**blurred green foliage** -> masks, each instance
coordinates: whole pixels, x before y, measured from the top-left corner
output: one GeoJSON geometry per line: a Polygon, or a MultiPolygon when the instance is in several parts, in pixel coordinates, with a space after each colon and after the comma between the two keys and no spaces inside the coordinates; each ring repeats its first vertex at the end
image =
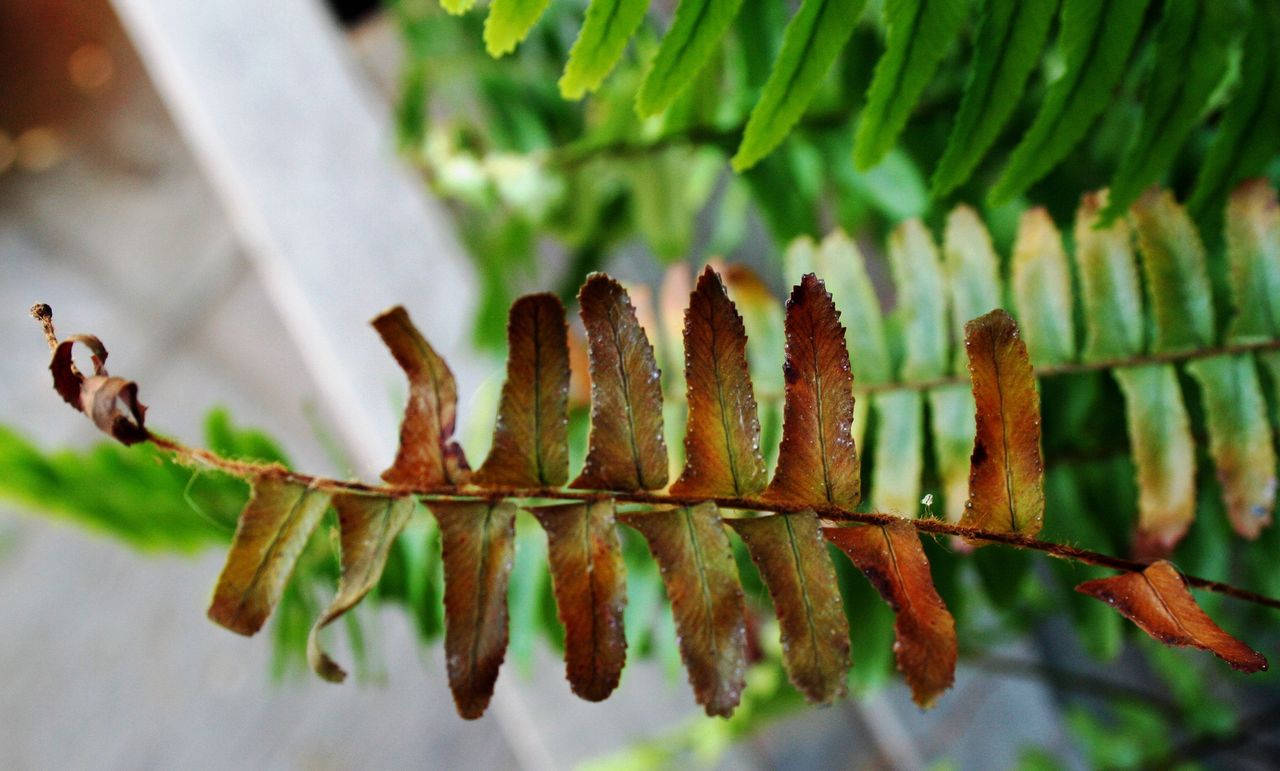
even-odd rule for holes
{"type": "MultiPolygon", "coordinates": [[[[1227,192],[1245,175],[1280,175],[1280,134],[1256,131],[1244,116],[1280,111],[1280,61],[1262,44],[1263,30],[1280,29],[1280,12],[1265,2],[1104,2],[1093,0],[1007,4],[993,0],[888,0],[847,4],[837,23],[810,25],[820,4],[765,0],[741,4],[684,0],[676,9],[706,8],[704,19],[673,26],[672,4],[654,4],[598,89],[577,102],[562,97],[561,76],[585,15],[581,0],[557,0],[519,25],[525,40],[509,55],[495,60],[485,51],[483,11],[449,16],[435,0],[389,0],[407,49],[397,113],[401,148],[422,168],[433,188],[454,204],[462,237],[485,284],[474,339],[485,348],[501,347],[503,310],[526,287],[555,285],[570,296],[584,275],[640,243],[656,260],[701,262],[714,255],[772,266],[765,278],[774,282],[782,246],[797,235],[817,236],[836,227],[878,244],[896,223],[918,215],[935,226],[957,201],[973,202],[991,223],[1034,202],[1066,224],[1082,193],[1122,181],[1127,202],[1151,182],[1162,182],[1187,199],[1200,224],[1215,225],[1227,192]],[[678,38],[698,25],[710,28],[686,39],[705,63],[666,83],[661,100],[648,80],[669,30],[678,38]],[[739,175],[730,171],[729,158],[753,143],[759,161],[739,175]],[[1171,61],[1195,61],[1194,82],[1167,76],[1171,61]],[[997,182],[1013,195],[994,205],[987,196],[997,182]],[[545,260],[548,250],[565,252],[566,259],[545,260]],[[774,70],[798,66],[788,80],[774,70]],[[892,80],[911,91],[886,89],[892,80]],[[1108,57],[1088,55],[1111,46],[1108,57]]],[[[1009,231],[994,227],[997,243],[1007,251],[1009,231]]]]}

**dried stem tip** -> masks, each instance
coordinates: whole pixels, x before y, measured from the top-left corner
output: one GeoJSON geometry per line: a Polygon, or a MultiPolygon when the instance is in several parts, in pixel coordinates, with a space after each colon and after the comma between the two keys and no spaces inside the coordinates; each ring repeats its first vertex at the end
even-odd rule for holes
{"type": "Polygon", "coordinates": [[[52,309],[48,304],[42,303],[36,303],[30,309],[30,315],[35,319],[40,322],[47,342],[51,350],[57,348],[57,338],[54,330],[52,309]]]}

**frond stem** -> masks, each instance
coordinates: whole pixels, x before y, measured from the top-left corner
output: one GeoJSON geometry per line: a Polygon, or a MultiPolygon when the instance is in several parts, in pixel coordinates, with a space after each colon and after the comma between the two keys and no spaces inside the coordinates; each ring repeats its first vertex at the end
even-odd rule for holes
{"type": "MultiPolygon", "coordinates": [[[[335,479],[295,472],[278,465],[269,465],[226,458],[204,449],[189,447],[173,439],[151,433],[148,438],[156,447],[174,454],[181,461],[190,465],[221,471],[241,478],[270,477],[284,481],[348,494],[378,496],[410,496],[429,499],[541,499],[588,502],[610,500],[627,503],[675,506],[692,506],[711,501],[723,510],[766,511],[781,515],[813,512],[828,523],[853,523],[883,525],[905,521],[921,533],[959,537],[970,540],[1041,552],[1055,558],[1103,567],[1125,572],[1142,572],[1150,563],[1038,539],[1023,534],[985,530],[931,518],[907,519],[892,514],[854,511],[830,504],[812,505],[735,497],[682,496],[650,491],[600,491],[542,487],[478,487],[469,485],[416,487],[372,484],[335,479]]],[[[1192,575],[1182,574],[1188,586],[1280,610],[1280,600],[1228,584],[1192,575]]]]}

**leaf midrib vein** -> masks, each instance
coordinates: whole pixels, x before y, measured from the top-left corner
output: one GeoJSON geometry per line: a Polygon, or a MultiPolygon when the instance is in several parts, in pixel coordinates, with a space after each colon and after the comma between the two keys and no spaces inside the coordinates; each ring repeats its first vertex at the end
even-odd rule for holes
{"type": "Polygon", "coordinates": [[[277,549],[283,541],[286,534],[290,533],[294,523],[303,507],[304,502],[313,491],[304,489],[291,507],[290,511],[281,527],[277,528],[272,535],[268,546],[240,597],[236,607],[237,615],[242,611],[252,593],[261,579],[264,571],[274,558],[277,549]]]}
{"type": "Polygon", "coordinates": [[[718,655],[719,649],[715,625],[714,604],[712,599],[701,547],[693,520],[693,507],[684,506],[681,510],[688,536],[703,603],[703,608],[707,621],[706,627],[711,649],[718,655]]]}
{"type": "Polygon", "coordinates": [[[1004,386],[1000,370],[997,341],[993,335],[990,336],[992,366],[994,374],[995,387],[998,400],[1002,438],[1001,455],[1003,462],[1003,474],[1006,490],[1006,501],[1009,514],[1011,531],[1016,532],[1020,531],[1017,514],[1017,509],[1014,496],[1014,487],[1012,461],[1009,445],[1008,418],[1005,407],[1004,386]]]}
{"type": "Polygon", "coordinates": [[[492,515],[495,505],[486,505],[485,513],[481,525],[481,544],[476,577],[475,622],[474,626],[470,631],[470,645],[467,675],[468,684],[472,684],[476,676],[476,666],[486,607],[488,600],[488,590],[487,583],[484,579],[488,569],[490,546],[490,535],[489,531],[492,515]]]}
{"type": "Polygon", "coordinates": [[[781,518],[785,525],[791,554],[794,562],[805,613],[805,617],[811,643],[810,650],[812,663],[820,672],[823,668],[820,659],[820,643],[814,620],[815,613],[809,591],[807,578],[790,517],[785,516],[781,518]]]}
{"type": "Polygon", "coordinates": [[[627,432],[633,460],[636,482],[642,489],[647,487],[636,436],[636,430],[634,410],[628,374],[626,368],[625,356],[614,308],[610,307],[607,311],[608,318],[617,357],[617,365],[622,388],[621,388],[627,423],[627,432]]]}
{"type": "Polygon", "coordinates": [[[715,322],[713,309],[708,308],[705,318],[710,331],[710,347],[712,368],[715,382],[720,421],[724,437],[729,469],[735,496],[743,494],[737,466],[737,461],[732,432],[729,423],[727,401],[725,396],[719,356],[717,326],[715,322]]]}

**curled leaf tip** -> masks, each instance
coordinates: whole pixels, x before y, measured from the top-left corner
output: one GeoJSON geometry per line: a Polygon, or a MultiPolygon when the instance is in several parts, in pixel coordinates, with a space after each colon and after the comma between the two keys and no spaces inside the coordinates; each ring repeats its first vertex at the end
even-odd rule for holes
{"type": "Polygon", "coordinates": [[[312,668],[320,677],[331,682],[342,683],[347,673],[320,647],[319,632],[357,605],[379,581],[396,538],[407,523],[415,506],[414,499],[407,497],[336,495],[331,501],[337,512],[339,528],[341,572],[337,594],[313,627],[308,637],[307,654],[312,668]]]}
{"type": "Polygon", "coordinates": [[[146,406],[139,401],[137,383],[109,375],[105,367],[108,354],[106,348],[97,337],[90,335],[73,335],[61,341],[57,341],[52,322],[52,311],[48,305],[36,304],[30,310],[32,316],[41,322],[47,340],[52,350],[49,368],[52,375],[55,391],[70,405],[90,418],[99,429],[124,445],[131,445],[148,440],[151,435],[145,427],[146,406]],[[85,376],[73,361],[73,349],[78,342],[90,350],[94,374],[85,376]]]}

